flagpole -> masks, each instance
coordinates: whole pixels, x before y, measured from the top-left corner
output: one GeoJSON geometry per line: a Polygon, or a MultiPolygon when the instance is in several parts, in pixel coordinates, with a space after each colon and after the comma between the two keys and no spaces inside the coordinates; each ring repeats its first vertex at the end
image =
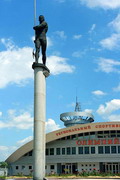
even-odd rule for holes
{"type": "Polygon", "coordinates": [[[34,26],[36,26],[36,0],[34,0],[34,26]]]}

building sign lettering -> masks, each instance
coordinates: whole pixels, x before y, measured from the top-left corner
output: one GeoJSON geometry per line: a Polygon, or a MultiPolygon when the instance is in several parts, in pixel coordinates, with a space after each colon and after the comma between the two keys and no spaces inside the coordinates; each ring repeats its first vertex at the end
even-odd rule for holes
{"type": "Polygon", "coordinates": [[[106,130],[108,128],[112,128],[110,129],[115,128],[120,128],[120,124],[118,123],[119,124],[115,123],[117,124],[111,124],[107,123],[109,124],[98,124],[94,126],[93,124],[89,125],[86,125],[82,127],[73,128],[73,127],[67,130],[63,130],[56,133],[56,137],[57,136],[65,135],[66,133],[66,135],[70,133],[75,132],[75,135],[78,131],[78,133],[81,132],[85,131],[86,130],[90,130],[95,129],[93,130],[97,129],[97,130],[101,129],[105,129],[106,130]]]}
{"type": "Polygon", "coordinates": [[[90,140],[77,140],[76,143],[78,146],[89,145],[103,145],[116,144],[120,144],[120,139],[119,138],[116,138],[112,139],[104,139],[90,140]]]}

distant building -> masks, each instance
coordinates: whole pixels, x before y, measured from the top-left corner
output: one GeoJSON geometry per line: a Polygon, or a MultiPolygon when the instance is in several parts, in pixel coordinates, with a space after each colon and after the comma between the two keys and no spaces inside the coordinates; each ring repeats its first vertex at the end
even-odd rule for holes
{"type": "MultiPolygon", "coordinates": [[[[64,173],[75,173],[76,169],[80,172],[84,171],[83,170],[91,172],[94,169],[101,172],[107,172],[120,173],[120,122],[112,122],[90,123],[94,121],[92,114],[81,112],[80,107],[76,100],[76,105],[75,112],[65,113],[61,114],[60,118],[64,122],[67,127],[56,131],[51,132],[46,135],[46,174],[55,173],[59,174],[64,173]]],[[[33,141],[31,141],[24,145],[16,151],[6,160],[10,166],[9,171],[9,175],[16,175],[20,173],[27,175],[32,174],[33,170],[33,141]]]]}

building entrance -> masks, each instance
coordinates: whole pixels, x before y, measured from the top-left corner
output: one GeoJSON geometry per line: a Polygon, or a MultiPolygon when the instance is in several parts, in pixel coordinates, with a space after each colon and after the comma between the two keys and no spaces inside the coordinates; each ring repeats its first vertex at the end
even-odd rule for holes
{"type": "Polygon", "coordinates": [[[119,173],[120,171],[120,164],[118,163],[109,163],[105,165],[106,171],[107,172],[111,172],[115,174],[119,173]]]}
{"type": "Polygon", "coordinates": [[[120,163],[101,163],[100,167],[100,171],[103,172],[111,172],[115,174],[120,173],[120,163]]]}
{"type": "Polygon", "coordinates": [[[66,174],[75,174],[77,171],[77,163],[64,163],[66,164],[61,164],[61,173],[66,174]]]}

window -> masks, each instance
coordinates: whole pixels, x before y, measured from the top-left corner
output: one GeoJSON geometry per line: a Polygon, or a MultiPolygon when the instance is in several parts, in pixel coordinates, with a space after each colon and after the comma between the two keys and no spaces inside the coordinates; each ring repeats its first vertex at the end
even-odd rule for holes
{"type": "Polygon", "coordinates": [[[120,153],[120,146],[118,146],[118,153],[120,153]]]}
{"type": "Polygon", "coordinates": [[[65,155],[65,148],[62,148],[62,155],[65,155]]]}
{"type": "Polygon", "coordinates": [[[104,153],[103,150],[103,146],[99,146],[98,149],[98,154],[103,154],[104,153]]]}
{"type": "Polygon", "coordinates": [[[95,132],[90,132],[90,139],[94,139],[95,137],[95,132]]]}
{"type": "Polygon", "coordinates": [[[64,137],[62,138],[61,139],[61,140],[65,140],[65,137],[64,137]]]}
{"type": "Polygon", "coordinates": [[[54,155],[54,148],[50,148],[50,155],[54,155]]]}
{"type": "Polygon", "coordinates": [[[120,137],[120,131],[117,131],[117,137],[120,137]]]}
{"type": "Polygon", "coordinates": [[[83,154],[83,147],[78,147],[78,154],[83,154]]]}
{"type": "Polygon", "coordinates": [[[84,139],[88,139],[89,137],[89,133],[84,133],[84,139]]]}
{"type": "Polygon", "coordinates": [[[105,146],[105,154],[109,154],[110,152],[110,146],[105,146]]]}
{"type": "Polygon", "coordinates": [[[29,166],[29,169],[32,169],[32,166],[29,166]]]}
{"type": "Polygon", "coordinates": [[[67,155],[70,155],[71,153],[71,148],[69,147],[67,147],[67,155]]]}
{"type": "Polygon", "coordinates": [[[103,138],[103,131],[99,131],[98,134],[98,138],[103,138]]]}
{"type": "Polygon", "coordinates": [[[81,133],[77,135],[79,136],[77,137],[81,137],[82,136],[83,138],[83,133],[81,133]]]}
{"type": "Polygon", "coordinates": [[[111,131],[111,137],[116,137],[116,131],[111,131]]]}
{"type": "Polygon", "coordinates": [[[34,151],[31,151],[27,154],[30,156],[32,156],[33,152],[34,151]]]}
{"type": "Polygon", "coordinates": [[[95,154],[95,147],[91,147],[91,154],[95,154]]]}
{"type": "Polygon", "coordinates": [[[78,135],[78,139],[82,139],[83,137],[83,133],[79,134],[78,135]]]}
{"type": "Polygon", "coordinates": [[[16,166],[16,170],[20,169],[19,168],[19,166],[16,166]]]}
{"type": "Polygon", "coordinates": [[[54,165],[51,165],[50,168],[52,171],[54,169],[54,165]]]}
{"type": "Polygon", "coordinates": [[[60,155],[60,148],[56,148],[56,155],[60,155]]]}
{"type": "Polygon", "coordinates": [[[76,154],[76,147],[72,147],[72,154],[76,154]]]}
{"type": "Polygon", "coordinates": [[[66,139],[70,139],[70,136],[67,136],[66,139]]]}
{"type": "Polygon", "coordinates": [[[85,147],[84,150],[85,154],[89,154],[89,147],[85,147]]]}
{"type": "Polygon", "coordinates": [[[22,166],[22,170],[26,169],[25,168],[25,166],[22,166]]]}
{"type": "Polygon", "coordinates": [[[104,138],[106,138],[111,137],[109,135],[109,131],[104,131],[104,138]]]}
{"type": "Polygon", "coordinates": [[[49,155],[49,149],[46,149],[46,155],[49,155]]]}
{"type": "Polygon", "coordinates": [[[112,155],[114,153],[116,153],[116,146],[111,146],[111,151],[112,155]]]}
{"type": "Polygon", "coordinates": [[[72,135],[72,139],[76,139],[76,135],[72,135]]]}

